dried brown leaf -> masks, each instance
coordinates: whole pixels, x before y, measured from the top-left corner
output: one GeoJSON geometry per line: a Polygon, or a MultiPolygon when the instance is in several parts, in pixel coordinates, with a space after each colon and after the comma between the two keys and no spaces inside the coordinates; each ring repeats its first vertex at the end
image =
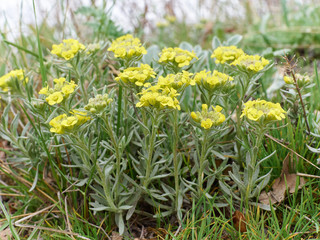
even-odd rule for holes
{"type": "Polygon", "coordinates": [[[10,239],[12,238],[12,234],[10,228],[7,228],[1,231],[0,232],[0,239],[10,239]]]}
{"type": "Polygon", "coordinates": [[[233,213],[232,217],[233,223],[236,230],[241,232],[245,232],[247,231],[246,227],[246,223],[245,216],[239,211],[237,210],[233,213]]]}
{"type": "Polygon", "coordinates": [[[305,184],[305,180],[301,177],[296,178],[298,176],[294,173],[290,173],[290,172],[295,170],[295,165],[293,159],[293,154],[289,153],[286,157],[283,162],[283,166],[280,177],[276,179],[275,180],[272,187],[272,191],[271,191],[267,193],[264,191],[261,193],[259,197],[259,201],[264,204],[269,205],[270,200],[272,205],[273,204],[282,202],[285,198],[285,194],[287,189],[290,194],[294,193],[296,189],[296,182],[298,178],[299,184],[297,190],[301,189],[304,184],[305,184]]]}
{"type": "Polygon", "coordinates": [[[112,232],[111,239],[114,240],[122,240],[123,238],[120,234],[116,232],[112,232]]]}

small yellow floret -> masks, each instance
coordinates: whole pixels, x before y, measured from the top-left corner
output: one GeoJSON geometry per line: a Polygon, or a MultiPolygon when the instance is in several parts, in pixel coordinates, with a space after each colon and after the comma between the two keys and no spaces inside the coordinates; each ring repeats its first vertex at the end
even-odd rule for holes
{"type": "Polygon", "coordinates": [[[78,52],[85,49],[85,46],[82,44],[77,41],[79,40],[71,39],[66,39],[62,41],[64,42],[57,45],[55,44],[52,45],[52,49],[51,53],[56,55],[61,58],[64,58],[65,60],[69,60],[73,58],[78,52]]]}
{"type": "Polygon", "coordinates": [[[267,123],[271,121],[281,120],[285,118],[286,116],[286,111],[282,109],[282,108],[279,103],[275,103],[277,104],[263,100],[258,100],[249,101],[245,103],[245,106],[242,112],[242,113],[241,117],[246,116],[249,120],[256,121],[260,121],[261,118],[266,123],[267,123]]]}
{"type": "Polygon", "coordinates": [[[19,81],[23,81],[26,83],[28,82],[28,78],[25,78],[24,74],[24,70],[20,69],[16,69],[18,70],[13,70],[6,74],[1,77],[0,78],[0,88],[1,90],[6,92],[10,90],[8,89],[14,89],[14,87],[13,80],[16,79],[19,81]]]}
{"type": "Polygon", "coordinates": [[[233,86],[232,82],[234,79],[230,76],[226,74],[219,72],[215,70],[211,73],[211,71],[209,71],[203,70],[202,72],[196,73],[194,79],[197,84],[201,85],[206,89],[209,91],[227,90],[231,87],[233,86]]]}
{"type": "Polygon", "coordinates": [[[196,122],[200,123],[201,127],[205,129],[209,129],[214,126],[217,126],[221,124],[225,121],[225,115],[221,113],[222,108],[221,107],[217,105],[216,107],[212,106],[212,111],[208,111],[209,108],[207,104],[202,104],[202,111],[200,112],[192,112],[191,115],[192,119],[196,122]]]}
{"type": "Polygon", "coordinates": [[[159,63],[164,63],[168,64],[169,63],[180,68],[190,65],[190,62],[195,59],[196,60],[198,59],[194,52],[192,50],[192,52],[178,48],[164,48],[160,54],[160,55],[159,63]]]}
{"type": "Polygon", "coordinates": [[[141,95],[141,96],[138,103],[135,105],[138,107],[147,107],[151,106],[160,109],[168,108],[171,109],[176,109],[180,110],[180,105],[178,99],[175,97],[179,95],[179,93],[174,88],[168,87],[161,87],[160,85],[156,85],[150,87],[146,89],[143,89],[141,93],[138,94],[141,95]]]}
{"type": "Polygon", "coordinates": [[[235,60],[239,58],[240,56],[244,55],[244,53],[242,49],[239,49],[235,46],[223,46],[216,48],[211,56],[211,58],[216,58],[216,61],[214,61],[218,64],[219,63],[223,64],[226,62],[230,62],[235,60]]]}
{"type": "Polygon", "coordinates": [[[151,78],[155,78],[156,74],[152,68],[147,64],[141,64],[141,66],[139,67],[131,67],[126,69],[115,78],[116,81],[121,81],[126,84],[130,84],[130,83],[134,84],[138,86],[144,86],[145,82],[146,81],[151,78]]]}
{"type": "Polygon", "coordinates": [[[122,36],[113,41],[111,45],[107,50],[113,52],[114,52],[114,56],[117,58],[127,59],[131,59],[135,57],[139,57],[147,53],[146,49],[143,47],[139,39],[138,38],[134,38],[131,34],[127,34],[127,35],[122,36]]]}
{"type": "Polygon", "coordinates": [[[52,105],[60,103],[63,101],[63,96],[61,92],[55,92],[51,94],[46,98],[46,102],[47,101],[49,105],[52,105]]]}
{"type": "Polygon", "coordinates": [[[231,65],[236,65],[249,71],[256,72],[263,70],[263,68],[269,64],[269,61],[266,59],[260,56],[256,55],[252,56],[253,55],[243,55],[231,63],[231,65]]]}

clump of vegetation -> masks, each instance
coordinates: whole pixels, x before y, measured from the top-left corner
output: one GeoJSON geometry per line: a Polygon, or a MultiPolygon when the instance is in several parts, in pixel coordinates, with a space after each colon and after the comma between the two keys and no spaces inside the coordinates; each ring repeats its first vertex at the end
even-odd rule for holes
{"type": "MultiPolygon", "coordinates": [[[[268,58],[257,53],[253,55],[238,46],[243,37],[235,34],[222,43],[217,37],[213,38],[209,50],[183,41],[177,46],[147,45],[132,34],[125,34],[116,28],[113,22],[96,11],[82,8],[77,12],[101,18],[103,28],[93,28],[96,40],[61,39],[46,49],[36,35],[37,46],[19,45],[6,40],[3,46],[9,52],[13,46],[18,49],[21,59],[1,67],[0,87],[1,115],[0,131],[2,187],[3,197],[0,207],[4,218],[0,233],[15,239],[40,237],[44,238],[115,239],[151,238],[156,239],[211,239],[266,238],[319,237],[319,218],[316,210],[319,204],[315,190],[319,184],[316,180],[320,169],[316,164],[319,151],[319,117],[316,91],[320,85],[316,64],[314,75],[298,73],[294,57],[284,56],[281,84],[267,92],[275,67],[275,54],[268,58]],[[112,34],[103,39],[105,24],[112,27],[112,34]],[[30,51],[29,47],[37,48],[38,52],[30,51]],[[33,224],[22,224],[27,219],[33,224]]],[[[157,25],[162,30],[177,20],[168,16],[165,23],[157,25]]]]}

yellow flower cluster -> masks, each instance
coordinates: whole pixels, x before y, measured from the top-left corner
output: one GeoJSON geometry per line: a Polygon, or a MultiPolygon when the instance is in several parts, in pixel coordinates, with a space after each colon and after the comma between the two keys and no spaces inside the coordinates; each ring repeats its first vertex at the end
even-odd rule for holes
{"type": "Polygon", "coordinates": [[[159,28],[164,28],[168,26],[169,26],[170,23],[167,21],[160,21],[156,23],[156,26],[159,28]]]}
{"type": "Polygon", "coordinates": [[[89,103],[83,108],[88,111],[89,111],[93,114],[95,114],[103,111],[105,108],[107,106],[114,100],[108,97],[110,96],[108,94],[104,94],[104,95],[99,94],[94,97],[96,98],[91,98],[89,99],[89,103]]]}
{"type": "Polygon", "coordinates": [[[186,71],[182,71],[182,73],[173,74],[169,74],[165,77],[161,76],[158,78],[158,82],[157,84],[161,87],[171,87],[179,91],[179,90],[190,85],[194,86],[195,85],[195,81],[191,77],[193,74],[186,71]]]}
{"type": "Polygon", "coordinates": [[[85,46],[74,39],[65,39],[62,41],[64,42],[57,45],[55,44],[52,45],[52,49],[51,53],[56,55],[61,58],[64,58],[65,60],[69,60],[73,58],[78,52],[86,48],[85,47],[85,46]]]}
{"type": "Polygon", "coordinates": [[[231,62],[237,59],[241,56],[245,54],[242,49],[240,49],[235,46],[223,46],[216,48],[211,56],[211,58],[215,58],[216,59],[215,63],[217,64],[219,63],[223,64],[226,62],[231,62]]]}
{"type": "Polygon", "coordinates": [[[202,104],[202,110],[201,112],[197,111],[198,112],[192,112],[191,115],[192,119],[196,122],[200,123],[202,128],[206,129],[210,129],[211,127],[220,125],[221,124],[225,121],[225,115],[221,113],[222,108],[221,107],[217,105],[216,107],[212,106],[213,111],[208,111],[208,105],[206,104],[202,104]]]}
{"type": "Polygon", "coordinates": [[[235,65],[250,71],[255,72],[261,71],[265,66],[269,64],[269,61],[266,59],[260,56],[256,55],[243,55],[241,56],[231,63],[231,65],[235,65]]]}
{"type": "Polygon", "coordinates": [[[97,43],[91,44],[93,43],[90,44],[86,47],[85,52],[86,54],[90,54],[95,52],[99,50],[101,47],[99,43],[97,43]]]}
{"type": "Polygon", "coordinates": [[[16,70],[13,70],[6,74],[1,77],[0,78],[0,89],[5,92],[6,92],[12,88],[14,88],[13,80],[16,79],[19,81],[23,81],[28,82],[28,78],[25,78],[24,74],[24,70],[20,69],[16,70]]]}
{"type": "Polygon", "coordinates": [[[232,82],[234,79],[230,76],[226,74],[219,72],[215,70],[211,73],[211,71],[209,71],[203,70],[202,72],[196,73],[194,79],[197,84],[201,85],[206,89],[209,91],[221,90],[225,90],[230,88],[232,86],[232,82]]]}
{"type": "Polygon", "coordinates": [[[168,26],[176,21],[176,17],[171,15],[167,15],[166,17],[165,15],[165,19],[164,21],[160,21],[156,23],[156,26],[159,28],[164,28],[168,26]]]}
{"type": "Polygon", "coordinates": [[[140,57],[142,55],[147,53],[146,49],[143,47],[139,39],[138,38],[134,38],[131,34],[127,34],[127,35],[122,36],[113,41],[111,45],[107,50],[110,51],[114,52],[114,54],[116,58],[129,59],[136,57],[140,57]]]}
{"type": "Polygon", "coordinates": [[[126,84],[130,84],[130,83],[134,84],[138,86],[143,86],[147,80],[151,78],[155,78],[156,74],[151,67],[147,64],[141,64],[141,66],[139,67],[131,67],[126,69],[115,78],[116,81],[121,81],[126,84]]]}
{"type": "Polygon", "coordinates": [[[39,94],[48,96],[45,98],[49,105],[59,104],[60,103],[65,99],[72,93],[74,92],[76,87],[78,85],[73,82],[75,81],[68,82],[67,83],[65,78],[59,78],[53,80],[55,84],[53,89],[48,87],[50,86],[47,86],[43,88],[39,91],[39,94]]]}
{"type": "Polygon", "coordinates": [[[279,103],[274,103],[263,100],[258,99],[258,100],[249,101],[245,103],[245,106],[242,112],[242,113],[241,117],[245,116],[249,119],[253,121],[258,121],[261,119],[266,122],[280,120],[284,119],[286,111],[283,110],[279,103]]]}
{"type": "Polygon", "coordinates": [[[152,106],[159,109],[167,108],[176,109],[180,110],[180,105],[178,99],[175,97],[179,95],[175,89],[171,87],[161,87],[161,86],[157,84],[146,89],[143,89],[141,93],[138,94],[141,95],[141,96],[138,103],[135,105],[138,107],[145,107],[152,106]]]}
{"type": "Polygon", "coordinates": [[[181,68],[185,66],[188,66],[193,59],[198,59],[194,52],[192,50],[192,52],[178,48],[164,48],[160,54],[159,64],[160,63],[170,63],[181,68]]]}
{"type": "MultiPolygon", "coordinates": [[[[304,85],[309,84],[311,82],[310,77],[306,75],[296,74],[295,73],[295,77],[298,85],[300,87],[304,85]]],[[[289,76],[285,75],[284,78],[285,83],[288,84],[294,84],[294,80],[292,76],[289,76]]]]}
{"type": "Polygon", "coordinates": [[[56,117],[49,122],[49,125],[53,128],[50,128],[50,132],[51,132],[59,134],[63,134],[69,132],[71,132],[75,128],[81,125],[91,119],[92,118],[88,117],[86,112],[81,111],[77,110],[74,110],[70,113],[73,115],[69,116],[67,114],[63,114],[56,117]]]}

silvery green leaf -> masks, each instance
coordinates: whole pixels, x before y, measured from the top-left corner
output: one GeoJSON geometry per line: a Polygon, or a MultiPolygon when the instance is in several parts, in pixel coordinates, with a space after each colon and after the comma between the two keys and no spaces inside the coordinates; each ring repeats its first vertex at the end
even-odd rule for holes
{"type": "Polygon", "coordinates": [[[147,49],[147,54],[146,54],[142,57],[142,61],[143,63],[151,65],[151,63],[153,63],[155,59],[158,59],[158,54],[160,53],[160,49],[159,49],[158,45],[152,45],[148,48],[147,49]]]}
{"type": "Polygon", "coordinates": [[[128,210],[132,208],[132,206],[126,205],[122,205],[124,206],[120,206],[119,209],[122,210],[128,210]]]}
{"type": "Polygon", "coordinates": [[[222,191],[226,193],[227,195],[231,196],[231,194],[232,196],[231,191],[228,186],[225,185],[227,184],[223,183],[225,182],[219,181],[219,186],[220,186],[222,191]]]}
{"type": "Polygon", "coordinates": [[[116,213],[115,216],[115,220],[117,227],[118,225],[119,230],[119,234],[122,235],[123,235],[125,227],[123,219],[123,217],[122,213],[116,213]]]}
{"type": "Polygon", "coordinates": [[[238,35],[235,35],[231,37],[227,40],[225,45],[228,46],[236,45],[241,41],[243,37],[242,36],[237,34],[238,35]]]}
{"type": "Polygon", "coordinates": [[[264,161],[268,159],[276,153],[276,150],[274,151],[270,154],[264,158],[258,161],[257,165],[259,165],[264,161]]]}
{"type": "Polygon", "coordinates": [[[320,152],[320,148],[317,149],[312,147],[308,145],[306,145],[311,152],[319,154],[320,152]]]}
{"type": "Polygon", "coordinates": [[[161,195],[156,193],[151,193],[151,196],[156,199],[159,200],[163,201],[167,201],[168,199],[163,196],[165,195],[161,195]]]}
{"type": "Polygon", "coordinates": [[[212,199],[213,197],[207,192],[206,191],[205,195],[208,199],[212,199]]]}
{"type": "Polygon", "coordinates": [[[158,214],[153,215],[154,218],[156,218],[169,216],[174,212],[172,210],[168,210],[168,211],[158,213],[158,214]]]}
{"type": "Polygon", "coordinates": [[[257,182],[261,181],[260,182],[255,188],[252,194],[252,197],[256,197],[265,187],[269,182],[270,180],[272,170],[270,170],[267,174],[259,178],[257,181],[257,182]]]}
{"type": "Polygon", "coordinates": [[[232,164],[232,173],[239,179],[241,179],[240,172],[239,173],[240,167],[239,169],[238,163],[237,165],[234,161],[232,164]]]}
{"type": "Polygon", "coordinates": [[[210,190],[210,189],[216,178],[214,177],[216,176],[210,176],[212,177],[208,177],[207,183],[206,190],[210,190]]]}
{"type": "Polygon", "coordinates": [[[212,154],[213,153],[218,157],[223,160],[226,160],[228,158],[226,157],[222,154],[214,150],[211,150],[212,154]]]}
{"type": "Polygon", "coordinates": [[[221,43],[219,39],[219,37],[218,39],[215,35],[212,40],[212,45],[211,43],[212,47],[213,50],[219,47],[220,45],[221,47],[221,43]]]}
{"type": "Polygon", "coordinates": [[[91,210],[96,211],[100,211],[109,210],[110,208],[111,207],[103,206],[99,206],[101,207],[96,207],[90,208],[91,210]]]}
{"type": "Polygon", "coordinates": [[[34,191],[32,190],[36,187],[38,180],[39,169],[40,161],[37,165],[36,172],[33,183],[30,189],[29,188],[29,192],[34,191]]]}
{"type": "Polygon", "coordinates": [[[260,170],[260,167],[257,165],[253,173],[252,177],[252,181],[253,183],[256,182],[256,181],[258,178],[260,170]]]}
{"type": "Polygon", "coordinates": [[[81,180],[77,183],[74,185],[81,187],[85,185],[87,183],[88,179],[89,178],[85,178],[81,180]]]}
{"type": "Polygon", "coordinates": [[[163,178],[168,177],[172,174],[170,173],[166,173],[168,174],[161,174],[150,178],[150,180],[153,180],[163,178]]]}
{"type": "Polygon", "coordinates": [[[239,179],[229,171],[229,175],[231,179],[235,181],[235,182],[239,188],[241,192],[245,192],[245,186],[244,182],[239,179]]]}
{"type": "Polygon", "coordinates": [[[184,50],[191,51],[189,52],[193,51],[193,48],[191,44],[187,42],[184,41],[180,43],[179,48],[183,49],[184,50]]]}
{"type": "Polygon", "coordinates": [[[273,56],[283,56],[291,52],[293,50],[291,49],[279,49],[281,50],[277,50],[273,52],[273,56]]]}

